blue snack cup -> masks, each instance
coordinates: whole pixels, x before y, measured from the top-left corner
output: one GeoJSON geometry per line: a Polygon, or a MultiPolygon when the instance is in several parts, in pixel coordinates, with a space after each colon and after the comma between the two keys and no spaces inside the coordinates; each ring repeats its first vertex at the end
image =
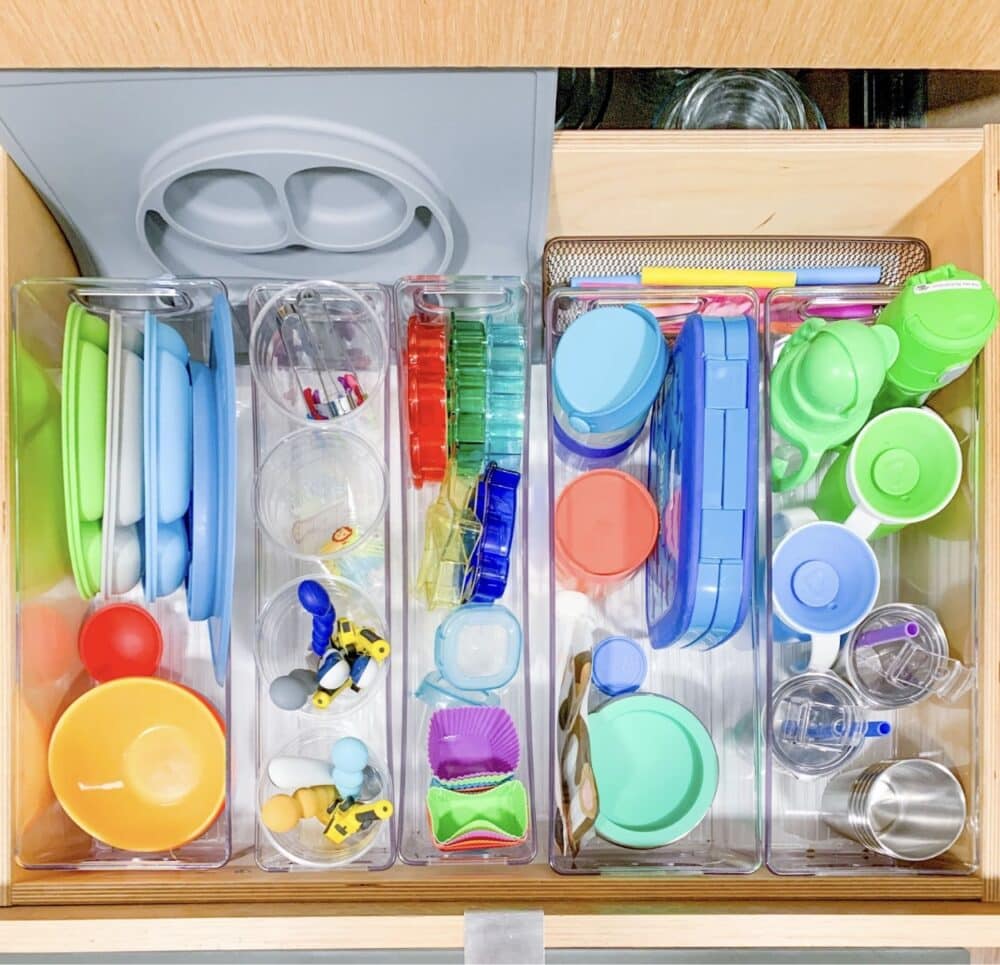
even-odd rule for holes
{"type": "Polygon", "coordinates": [[[668,348],[655,316],[640,305],[599,307],[578,317],[560,338],[554,354],[552,366],[554,432],[559,458],[581,469],[612,465],[622,459],[640,434],[666,373],[668,348]]]}

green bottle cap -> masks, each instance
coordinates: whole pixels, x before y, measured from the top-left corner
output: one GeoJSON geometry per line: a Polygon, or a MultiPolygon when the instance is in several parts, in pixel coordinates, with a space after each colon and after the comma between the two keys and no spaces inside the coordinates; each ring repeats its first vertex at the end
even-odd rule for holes
{"type": "Polygon", "coordinates": [[[868,419],[873,401],[883,385],[886,371],[895,359],[899,347],[896,333],[890,328],[866,325],[852,320],[829,322],[814,317],[801,325],[787,341],[773,370],[771,382],[771,405],[772,425],[784,441],[776,447],[772,465],[774,489],[784,491],[804,483],[814,474],[824,453],[851,439],[868,419]]]}
{"type": "Polygon", "coordinates": [[[988,284],[979,276],[950,264],[911,277],[894,299],[884,308],[877,321],[877,327],[889,327],[897,334],[900,345],[898,356],[888,371],[884,388],[874,406],[879,411],[902,405],[920,405],[929,394],[959,377],[968,367],[982,349],[996,326],[998,318],[997,298],[988,284]]]}

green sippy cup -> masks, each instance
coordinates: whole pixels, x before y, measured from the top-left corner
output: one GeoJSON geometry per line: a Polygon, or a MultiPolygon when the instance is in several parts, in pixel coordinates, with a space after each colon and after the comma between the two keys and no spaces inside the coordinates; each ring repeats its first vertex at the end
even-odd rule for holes
{"type": "Polygon", "coordinates": [[[818,318],[809,318],[791,335],[781,351],[771,376],[771,423],[781,439],[775,446],[772,462],[773,489],[780,492],[799,486],[811,478],[825,453],[853,438],[868,419],[872,403],[882,386],[886,372],[896,358],[899,346],[896,334],[890,327],[866,325],[852,320],[828,322],[818,318]]]}
{"type": "Polygon", "coordinates": [[[844,523],[865,540],[878,538],[934,516],[949,504],[959,488],[963,464],[959,443],[950,427],[932,409],[904,407],[881,413],[865,426],[849,448],[840,453],[823,478],[812,508],[820,519],[844,523]]]}
{"type": "Polygon", "coordinates": [[[873,407],[876,413],[895,407],[921,405],[931,393],[959,377],[983,348],[998,322],[998,300],[988,284],[973,273],[945,265],[911,277],[896,297],[884,307],[875,327],[888,327],[896,332],[900,345],[898,356],[887,372],[885,383],[873,407]]]}

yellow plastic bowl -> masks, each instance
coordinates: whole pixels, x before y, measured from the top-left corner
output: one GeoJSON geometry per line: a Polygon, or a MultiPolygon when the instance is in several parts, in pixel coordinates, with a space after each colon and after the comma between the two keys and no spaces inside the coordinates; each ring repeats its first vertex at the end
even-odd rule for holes
{"type": "Polygon", "coordinates": [[[128,677],[101,684],[73,702],[57,722],[49,744],[48,765],[50,780],[56,797],[68,815],[87,833],[111,846],[135,852],[169,851],[200,836],[212,824],[224,804],[226,785],[226,738],[217,716],[198,694],[172,682],[152,677],[128,677]]]}

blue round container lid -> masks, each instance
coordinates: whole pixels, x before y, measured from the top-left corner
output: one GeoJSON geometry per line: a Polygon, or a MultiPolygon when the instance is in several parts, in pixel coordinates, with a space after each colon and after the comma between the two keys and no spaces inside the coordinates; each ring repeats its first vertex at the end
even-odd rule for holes
{"type": "Polygon", "coordinates": [[[647,663],[645,655],[639,645],[629,638],[621,636],[607,637],[595,646],[592,656],[592,680],[597,689],[609,696],[617,696],[634,692],[643,684],[647,670],[647,663]]]}
{"type": "Polygon", "coordinates": [[[578,317],[560,338],[554,354],[552,374],[555,398],[572,428],[579,432],[601,433],[618,431],[645,417],[665,377],[668,356],[667,345],[655,316],[641,305],[599,307],[578,317]]]}

